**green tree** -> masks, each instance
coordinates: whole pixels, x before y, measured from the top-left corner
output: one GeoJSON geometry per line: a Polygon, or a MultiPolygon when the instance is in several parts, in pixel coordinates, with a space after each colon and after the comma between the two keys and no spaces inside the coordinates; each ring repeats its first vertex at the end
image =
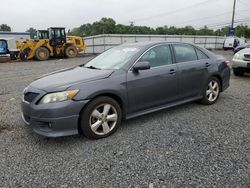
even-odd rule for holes
{"type": "MultiPolygon", "coordinates": [[[[227,35],[228,29],[227,27],[215,30],[211,29],[206,26],[198,30],[193,28],[192,26],[178,27],[180,28],[178,28],[174,26],[167,27],[169,26],[157,27],[156,29],[149,27],[145,26],[129,25],[116,24],[115,20],[111,18],[102,18],[101,20],[93,23],[89,23],[81,25],[80,27],[74,28],[70,31],[71,36],[72,35],[81,36],[89,36],[101,34],[144,34],[175,35],[212,35],[223,36],[227,35]]],[[[241,36],[243,36],[247,38],[250,38],[250,29],[248,26],[240,25],[242,26],[237,26],[236,31],[236,35],[240,37],[241,36]]]]}
{"type": "Polygon", "coordinates": [[[29,32],[30,34],[31,39],[34,39],[37,34],[37,30],[32,27],[30,28],[25,32],[29,32]]]}
{"type": "Polygon", "coordinates": [[[228,27],[223,27],[225,28],[217,29],[214,33],[216,34],[214,35],[221,36],[226,36],[228,32],[228,27]]]}
{"type": "Polygon", "coordinates": [[[211,29],[210,29],[206,26],[205,26],[201,29],[197,30],[196,34],[199,35],[215,35],[214,31],[211,29]]]}
{"type": "Polygon", "coordinates": [[[241,37],[250,38],[250,28],[248,26],[244,25],[240,25],[236,27],[236,36],[241,37]]]}
{"type": "Polygon", "coordinates": [[[0,31],[9,31],[10,32],[11,31],[11,27],[6,24],[1,24],[0,27],[0,31]]]}
{"type": "Polygon", "coordinates": [[[167,31],[164,27],[158,27],[155,29],[155,33],[161,35],[162,35],[166,34],[166,30],[167,31]]]}

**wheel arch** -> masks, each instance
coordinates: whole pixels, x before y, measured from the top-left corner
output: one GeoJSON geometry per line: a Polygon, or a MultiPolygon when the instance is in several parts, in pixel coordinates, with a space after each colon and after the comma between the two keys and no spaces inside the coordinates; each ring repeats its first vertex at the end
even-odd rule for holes
{"type": "Polygon", "coordinates": [[[42,46],[37,47],[35,51],[39,50],[37,49],[41,47],[46,48],[49,52],[50,54],[52,52],[51,49],[50,49],[46,46],[44,45],[40,45],[42,46]]]}
{"type": "Polygon", "coordinates": [[[220,92],[222,92],[223,84],[222,78],[219,74],[215,74],[213,75],[209,78],[214,77],[215,77],[219,80],[220,84],[220,92]]]}
{"type": "Polygon", "coordinates": [[[90,98],[92,99],[82,108],[79,114],[78,125],[78,131],[81,135],[82,133],[81,126],[80,122],[81,124],[81,114],[87,105],[93,100],[99,97],[109,97],[113,99],[118,103],[121,108],[122,112],[122,118],[124,118],[126,114],[126,106],[124,102],[120,96],[114,93],[110,92],[106,92],[104,93],[98,94],[90,98]]]}

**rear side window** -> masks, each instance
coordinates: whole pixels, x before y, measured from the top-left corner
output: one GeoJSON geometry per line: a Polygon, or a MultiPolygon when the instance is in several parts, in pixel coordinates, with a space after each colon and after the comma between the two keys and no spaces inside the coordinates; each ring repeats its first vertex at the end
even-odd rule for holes
{"type": "Polygon", "coordinates": [[[141,59],[138,61],[141,62],[145,61],[149,62],[151,67],[156,67],[165,65],[172,64],[172,60],[171,51],[169,45],[160,45],[162,46],[157,46],[151,49],[143,55],[141,59]]]}
{"type": "Polygon", "coordinates": [[[209,59],[207,55],[198,49],[196,48],[197,55],[199,60],[205,59],[209,59]]]}
{"type": "Polygon", "coordinates": [[[176,59],[177,63],[193,61],[198,60],[197,55],[195,49],[191,45],[181,44],[175,44],[174,46],[176,57],[176,59]]]}

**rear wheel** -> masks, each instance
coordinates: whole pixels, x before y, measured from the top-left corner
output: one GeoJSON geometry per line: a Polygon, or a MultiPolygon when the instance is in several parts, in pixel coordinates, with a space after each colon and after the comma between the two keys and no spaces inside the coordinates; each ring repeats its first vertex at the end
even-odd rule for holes
{"type": "Polygon", "coordinates": [[[239,76],[242,77],[244,74],[244,72],[237,69],[233,69],[233,72],[235,76],[239,76]]]}
{"type": "Polygon", "coordinates": [[[203,97],[201,101],[201,103],[207,105],[211,105],[215,103],[218,99],[220,95],[220,89],[221,87],[220,82],[217,77],[213,77],[208,80],[206,88],[203,92],[203,97]]]}
{"type": "Polygon", "coordinates": [[[44,61],[49,59],[50,54],[48,49],[44,47],[40,47],[36,50],[35,57],[36,59],[40,61],[44,61]]]}
{"type": "Polygon", "coordinates": [[[73,58],[77,56],[78,54],[77,48],[74,46],[68,46],[67,48],[66,46],[65,53],[66,57],[69,58],[73,58]]]}
{"type": "Polygon", "coordinates": [[[102,138],[107,137],[114,133],[117,129],[121,123],[121,118],[122,120],[121,113],[122,115],[121,109],[119,105],[114,99],[107,97],[98,97],[92,101],[86,106],[82,112],[81,116],[81,120],[80,123],[82,131],[85,136],[90,139],[98,139],[102,138]]]}

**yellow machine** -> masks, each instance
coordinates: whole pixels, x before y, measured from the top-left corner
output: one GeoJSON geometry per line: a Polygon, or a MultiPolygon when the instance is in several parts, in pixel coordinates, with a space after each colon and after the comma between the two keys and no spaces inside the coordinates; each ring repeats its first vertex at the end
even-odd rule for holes
{"type": "Polygon", "coordinates": [[[76,57],[78,53],[85,50],[86,46],[82,38],[81,37],[73,36],[66,36],[65,28],[53,27],[54,28],[50,28],[47,30],[39,30],[37,35],[37,39],[33,40],[29,40],[22,42],[17,41],[17,47],[20,51],[20,52],[19,56],[21,60],[27,60],[34,59],[34,58],[41,61],[47,60],[51,57],[63,57],[72,58],[76,57]]]}

